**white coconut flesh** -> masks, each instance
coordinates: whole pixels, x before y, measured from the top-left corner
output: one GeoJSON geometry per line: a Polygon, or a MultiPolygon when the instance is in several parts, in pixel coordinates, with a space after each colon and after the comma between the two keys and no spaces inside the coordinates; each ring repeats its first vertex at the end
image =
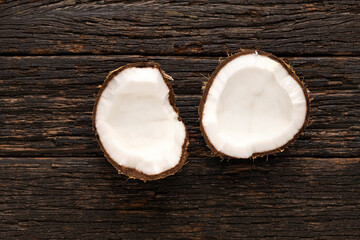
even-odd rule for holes
{"type": "Polygon", "coordinates": [[[208,138],[215,149],[226,155],[237,158],[249,158],[255,153],[261,153],[271,151],[280,147],[292,140],[302,127],[306,118],[307,108],[307,102],[302,88],[299,84],[280,63],[267,57],[256,53],[254,54],[241,55],[227,63],[216,75],[209,90],[203,110],[202,124],[208,138]]]}
{"type": "Polygon", "coordinates": [[[169,101],[169,89],[164,81],[160,71],[156,68],[147,67],[143,68],[132,67],[122,71],[112,79],[102,93],[97,106],[96,117],[96,128],[101,142],[108,155],[117,163],[122,166],[134,169],[147,175],[156,175],[172,168],[178,164],[181,158],[183,145],[186,137],[186,132],[184,124],[178,120],[178,115],[174,110],[169,101]]]}

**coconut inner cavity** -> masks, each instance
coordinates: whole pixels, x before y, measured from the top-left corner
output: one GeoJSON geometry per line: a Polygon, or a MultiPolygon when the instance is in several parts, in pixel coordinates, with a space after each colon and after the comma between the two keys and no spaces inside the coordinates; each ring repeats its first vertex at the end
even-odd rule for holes
{"type": "Polygon", "coordinates": [[[136,94],[119,94],[112,103],[111,108],[107,115],[106,122],[112,129],[115,136],[127,136],[125,137],[117,137],[113,140],[118,142],[118,144],[130,151],[144,150],[144,148],[152,148],[160,146],[163,144],[164,139],[169,139],[175,133],[171,131],[174,122],[169,119],[168,114],[164,106],[164,99],[157,98],[156,96],[144,96],[136,94]]]}
{"type": "Polygon", "coordinates": [[[277,82],[272,72],[251,67],[240,70],[231,75],[220,96],[217,107],[217,115],[220,133],[229,140],[244,144],[250,141],[263,140],[271,138],[291,123],[293,110],[291,100],[288,94],[277,82]]]}

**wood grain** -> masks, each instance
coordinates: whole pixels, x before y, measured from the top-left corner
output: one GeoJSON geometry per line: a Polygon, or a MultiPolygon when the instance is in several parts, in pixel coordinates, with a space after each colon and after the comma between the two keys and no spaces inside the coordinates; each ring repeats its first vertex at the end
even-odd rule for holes
{"type": "Polygon", "coordinates": [[[300,0],[289,1],[275,0],[236,1],[232,0],[158,1],[136,0],[74,1],[14,1],[0,0],[0,239],[358,239],[360,235],[360,75],[360,3],[355,0],[332,0],[322,1],[300,0]],[[227,52],[233,52],[241,48],[254,48],[264,50],[284,58],[311,90],[311,124],[294,144],[277,156],[243,161],[224,161],[212,156],[200,134],[197,110],[203,84],[227,52]],[[180,172],[163,180],[145,183],[129,179],[118,174],[102,155],[91,128],[91,112],[99,87],[109,72],[129,62],[152,61],[160,63],[165,71],[176,80],[172,82],[181,116],[190,132],[189,161],[180,172]]]}
{"type": "Polygon", "coordinates": [[[359,204],[360,158],[271,158],[267,161],[241,161],[221,162],[213,158],[206,159],[193,157],[180,173],[159,181],[143,183],[135,180],[128,180],[123,176],[116,174],[116,170],[103,158],[0,158],[1,221],[0,236],[4,239],[60,239],[64,238],[91,239],[225,239],[266,238],[293,239],[307,238],[330,239],[356,239],[360,233],[359,217],[360,213],[359,204]]]}
{"type": "Polygon", "coordinates": [[[222,55],[226,50],[234,51],[241,48],[253,48],[271,52],[280,56],[309,55],[336,55],[359,56],[360,50],[360,7],[357,0],[342,0],[313,1],[307,0],[285,1],[276,0],[236,1],[231,0],[163,1],[105,1],[98,3],[94,1],[60,1],[31,1],[20,4],[15,1],[0,3],[0,53],[9,55],[80,54],[115,54],[174,55],[222,55]]]}

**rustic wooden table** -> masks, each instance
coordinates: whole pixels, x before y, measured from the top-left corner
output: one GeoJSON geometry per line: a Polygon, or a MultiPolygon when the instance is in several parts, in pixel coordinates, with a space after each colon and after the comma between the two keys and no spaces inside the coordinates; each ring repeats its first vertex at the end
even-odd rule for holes
{"type": "Polygon", "coordinates": [[[230,239],[253,238],[297,239],[302,238],[337,239],[360,239],[360,233],[360,51],[360,2],[355,0],[298,1],[267,0],[245,1],[226,0],[168,1],[41,1],[14,1],[0,0],[0,239],[230,239]],[[305,82],[311,91],[311,124],[297,142],[280,154],[263,159],[222,161],[212,156],[200,134],[197,110],[203,83],[227,52],[234,52],[242,48],[262,49],[284,58],[305,82]],[[120,176],[102,155],[91,128],[91,114],[95,97],[108,72],[124,64],[139,61],[154,61],[160,63],[165,71],[175,78],[173,85],[181,115],[190,133],[189,162],[180,173],[162,180],[145,183],[120,176]]]}

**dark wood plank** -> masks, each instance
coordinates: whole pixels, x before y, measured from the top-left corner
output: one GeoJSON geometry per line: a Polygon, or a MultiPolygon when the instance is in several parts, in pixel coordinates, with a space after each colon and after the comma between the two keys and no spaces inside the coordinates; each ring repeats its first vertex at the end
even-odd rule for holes
{"type": "Polygon", "coordinates": [[[178,55],[221,55],[228,50],[232,51],[242,48],[254,48],[272,52],[282,56],[337,55],[360,56],[360,6],[357,0],[338,0],[316,1],[308,0],[286,1],[275,0],[238,1],[230,0],[164,1],[106,1],[102,2],[90,1],[57,1],[32,1],[20,3],[16,1],[0,1],[0,54],[18,55],[33,54],[37,55],[52,54],[115,54],[178,55]]]}
{"type": "Polygon", "coordinates": [[[265,239],[357,239],[360,235],[360,43],[360,3],[355,0],[336,0],[320,1],[302,0],[290,1],[274,0],[236,1],[232,0],[160,1],[134,0],[116,1],[12,1],[0,0],[0,239],[265,239]],[[311,124],[297,142],[283,153],[263,159],[222,161],[212,156],[200,134],[197,111],[203,83],[219,63],[219,57],[241,48],[255,48],[271,52],[286,59],[311,90],[311,124]],[[96,95],[108,72],[124,64],[139,61],[157,61],[175,80],[173,85],[181,115],[190,133],[190,142],[188,163],[179,173],[162,180],[145,183],[127,178],[118,174],[102,155],[91,129],[91,112],[96,95]],[[26,55],[55,55],[51,56],[30,56],[26,55]]]}
{"type": "MultiPolygon", "coordinates": [[[[174,90],[177,95],[177,105],[190,133],[190,156],[210,156],[210,152],[206,146],[200,133],[199,128],[197,109],[200,100],[201,88],[206,76],[214,70],[218,63],[218,58],[204,57],[199,58],[181,57],[102,56],[64,56],[60,57],[0,57],[0,64],[0,122],[0,156],[102,156],[91,128],[91,114],[93,105],[99,86],[105,78],[108,72],[128,62],[145,61],[155,61],[160,63],[165,71],[176,79],[173,83],[174,90]]],[[[308,58],[289,58],[289,62],[308,86],[314,99],[311,104],[311,119],[312,123],[294,145],[279,156],[336,157],[358,157],[360,153],[359,123],[360,109],[359,87],[360,71],[358,67],[360,63],[360,58],[356,57],[338,58],[316,57],[308,58]]]]}
{"type": "Polygon", "coordinates": [[[272,157],[267,161],[234,161],[221,163],[218,159],[191,158],[180,173],[162,180],[144,183],[134,180],[127,180],[124,176],[118,175],[113,167],[102,158],[0,158],[0,239],[200,239],[239,239],[252,238],[301,239],[356,239],[360,234],[359,209],[360,158],[276,158],[272,157]]]}

